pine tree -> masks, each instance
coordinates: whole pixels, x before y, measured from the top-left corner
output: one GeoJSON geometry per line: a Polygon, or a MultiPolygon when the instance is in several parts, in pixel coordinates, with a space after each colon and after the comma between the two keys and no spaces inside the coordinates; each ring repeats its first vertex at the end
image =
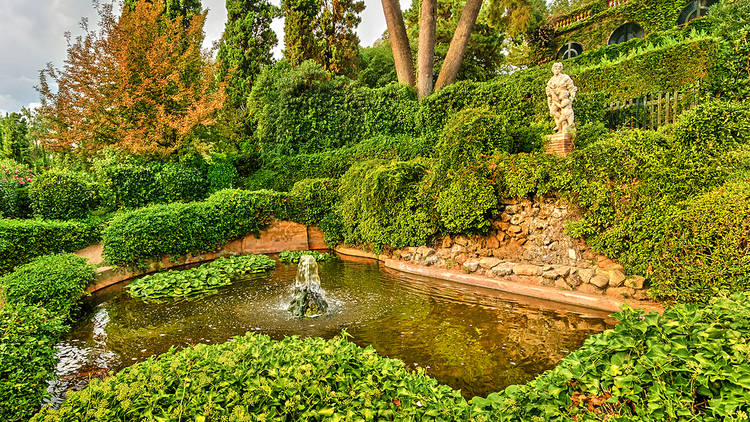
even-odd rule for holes
{"type": "Polygon", "coordinates": [[[292,66],[296,66],[307,60],[317,60],[319,55],[317,43],[314,36],[316,22],[316,18],[320,10],[321,5],[320,0],[283,0],[282,7],[285,19],[284,28],[284,56],[292,66]]]}
{"type": "Polygon", "coordinates": [[[226,6],[228,17],[218,54],[219,68],[219,79],[227,79],[227,106],[244,109],[246,97],[250,92],[253,83],[262,68],[273,63],[273,56],[272,51],[278,41],[275,33],[271,28],[271,21],[279,15],[279,9],[266,0],[226,0],[226,6]]]}

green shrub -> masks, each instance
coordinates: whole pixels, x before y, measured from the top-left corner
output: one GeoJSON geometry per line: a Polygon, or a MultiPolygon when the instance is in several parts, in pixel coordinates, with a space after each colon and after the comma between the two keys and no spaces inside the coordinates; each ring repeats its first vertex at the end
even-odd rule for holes
{"type": "Polygon", "coordinates": [[[664,227],[663,241],[654,252],[652,262],[651,286],[653,294],[682,301],[700,300],[707,301],[721,292],[744,291],[750,290],[750,182],[744,184],[722,187],[686,201],[684,208],[675,206],[664,227]]]}
{"type": "Polygon", "coordinates": [[[213,163],[208,168],[207,174],[206,176],[208,184],[208,192],[211,193],[224,189],[232,188],[236,188],[238,183],[239,175],[236,167],[233,165],[231,160],[223,158],[215,158],[213,163]]]}
{"type": "Polygon", "coordinates": [[[371,89],[362,84],[344,77],[335,77],[310,60],[294,68],[282,60],[274,66],[265,68],[254,85],[248,103],[251,114],[258,120],[256,134],[265,154],[276,153],[284,155],[293,155],[299,153],[315,153],[354,144],[364,139],[377,135],[416,134],[414,118],[419,107],[414,90],[402,85],[392,84],[383,88],[371,89]]]}
{"type": "Polygon", "coordinates": [[[678,148],[688,148],[704,154],[714,155],[750,142],[750,105],[738,102],[711,101],[700,105],[682,114],[671,129],[678,148]]]}
{"type": "Polygon", "coordinates": [[[301,257],[305,255],[311,255],[318,262],[328,261],[333,260],[337,258],[335,254],[323,252],[313,251],[295,251],[283,250],[279,255],[279,260],[284,263],[298,263],[301,257]]]}
{"type": "Polygon", "coordinates": [[[228,217],[243,224],[248,221],[258,218],[254,207],[259,209],[265,214],[276,218],[282,220],[288,219],[290,214],[289,205],[290,202],[288,193],[264,189],[252,191],[236,189],[225,189],[214,193],[205,201],[220,204],[228,217]]]}
{"type": "Polygon", "coordinates": [[[0,217],[13,218],[26,218],[32,215],[31,205],[29,199],[28,188],[34,177],[33,172],[23,165],[18,164],[11,160],[3,160],[0,163],[0,217]]]}
{"type": "Polygon", "coordinates": [[[54,315],[66,320],[70,317],[71,311],[75,309],[78,298],[84,293],[86,288],[95,278],[96,272],[86,259],[78,257],[70,253],[40,256],[28,263],[18,267],[12,272],[0,278],[0,283],[7,303],[23,303],[39,306],[47,309],[54,315]]]}
{"type": "Polygon", "coordinates": [[[268,191],[251,192],[227,189],[215,193],[205,201],[154,205],[119,214],[110,222],[103,232],[104,253],[109,263],[120,265],[136,265],[150,259],[160,259],[166,256],[181,256],[189,254],[213,251],[234,239],[257,232],[268,224],[272,216],[285,213],[286,195],[268,191]]]}
{"type": "Polygon", "coordinates": [[[673,420],[744,420],[750,411],[750,367],[747,363],[747,346],[750,342],[750,301],[747,295],[739,294],[730,298],[716,298],[709,306],[679,305],[665,311],[663,315],[653,312],[647,315],[626,308],[615,316],[620,322],[614,329],[589,337],[581,348],[568,356],[557,366],[525,385],[512,386],[483,398],[474,398],[471,403],[475,414],[484,414],[488,420],[500,421],[563,420],[629,420],[650,421],[673,420]]]}
{"type": "Polygon", "coordinates": [[[182,201],[186,202],[200,200],[205,198],[208,188],[208,184],[204,172],[199,169],[184,163],[170,163],[163,166],[160,171],[156,176],[156,180],[161,190],[161,200],[165,202],[173,202],[182,201]]]}
{"type": "Polygon", "coordinates": [[[450,181],[447,189],[439,194],[436,206],[443,225],[450,233],[463,233],[484,232],[489,228],[493,210],[497,210],[497,198],[493,186],[489,184],[487,180],[473,171],[468,170],[457,175],[450,181]]]}
{"type": "Polygon", "coordinates": [[[405,162],[395,161],[390,163],[379,160],[372,160],[353,165],[342,178],[339,193],[340,200],[337,206],[337,212],[341,217],[344,241],[349,244],[367,244],[378,250],[387,245],[397,248],[424,245],[437,230],[436,224],[430,217],[428,210],[418,199],[420,184],[428,168],[419,160],[405,162]]]}
{"type": "Polygon", "coordinates": [[[103,183],[114,197],[114,202],[117,207],[134,208],[145,206],[154,203],[159,202],[161,194],[161,189],[155,178],[159,170],[158,166],[152,165],[122,164],[117,164],[109,162],[102,166],[102,175],[103,183]]]}
{"type": "Polygon", "coordinates": [[[338,198],[338,180],[330,178],[319,178],[317,179],[306,179],[296,182],[289,193],[290,206],[292,211],[292,219],[300,223],[308,225],[314,225],[319,223],[333,208],[338,198]]]}
{"type": "Polygon", "coordinates": [[[34,213],[42,218],[64,220],[85,218],[92,207],[92,194],[87,183],[83,180],[82,175],[65,170],[54,169],[35,177],[31,186],[30,196],[34,213]]]}
{"type": "Polygon", "coordinates": [[[172,270],[144,276],[125,287],[131,296],[151,301],[168,298],[179,299],[185,299],[214,294],[218,288],[229,285],[239,277],[244,275],[266,271],[275,266],[275,261],[264,255],[247,255],[243,256],[220,257],[209,263],[193,268],[182,270],[172,270]]]}
{"type": "Polygon", "coordinates": [[[350,146],[332,150],[307,154],[285,155],[266,155],[263,167],[246,180],[244,187],[249,190],[262,189],[272,189],[280,191],[289,191],[296,182],[308,178],[340,178],[349,168],[353,163],[377,158],[386,159],[395,159],[406,161],[422,156],[430,156],[433,152],[433,144],[425,138],[420,138],[407,135],[379,135],[350,146]]]}
{"type": "Polygon", "coordinates": [[[72,252],[99,241],[100,237],[100,229],[97,225],[90,222],[66,221],[11,220],[0,219],[0,276],[18,265],[23,264],[38,256],[43,255],[64,252],[72,252]]]}
{"type": "Polygon", "coordinates": [[[505,118],[487,111],[475,109],[465,109],[453,115],[440,134],[436,150],[441,168],[456,169],[471,162],[477,161],[482,155],[491,153],[495,149],[507,152],[511,152],[513,140],[508,133],[508,124],[505,118]]]}
{"type": "Polygon", "coordinates": [[[26,421],[36,413],[43,399],[48,396],[47,389],[49,380],[53,378],[56,364],[55,347],[66,327],[46,309],[20,304],[6,304],[0,311],[0,420],[11,422],[26,421]]]}
{"type": "Polygon", "coordinates": [[[277,342],[267,336],[251,333],[220,345],[199,345],[179,351],[173,349],[157,358],[136,364],[102,381],[93,380],[86,389],[72,394],[58,411],[47,407],[32,420],[39,421],[105,421],[142,419],[147,414],[157,419],[212,420],[278,420],[301,421],[336,420],[466,420],[468,407],[460,393],[419,372],[411,372],[402,361],[379,357],[371,346],[363,349],[341,338],[328,339],[291,337],[277,342]]]}

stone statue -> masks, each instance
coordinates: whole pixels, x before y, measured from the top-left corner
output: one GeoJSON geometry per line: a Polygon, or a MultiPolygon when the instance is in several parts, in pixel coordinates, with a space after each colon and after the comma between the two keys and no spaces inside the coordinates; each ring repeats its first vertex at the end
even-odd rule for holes
{"type": "Polygon", "coordinates": [[[553,64],[552,69],[553,75],[548,82],[546,88],[546,92],[548,105],[551,116],[554,118],[556,126],[555,130],[557,134],[563,134],[571,132],[575,130],[574,115],[572,104],[576,95],[577,89],[569,75],[562,73],[563,64],[558,62],[553,64]]]}

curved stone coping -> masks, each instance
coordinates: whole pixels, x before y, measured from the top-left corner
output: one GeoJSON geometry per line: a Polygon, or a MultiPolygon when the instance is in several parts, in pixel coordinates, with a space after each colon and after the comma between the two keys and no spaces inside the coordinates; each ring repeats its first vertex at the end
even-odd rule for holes
{"type": "Polygon", "coordinates": [[[461,271],[413,264],[353,248],[341,247],[334,250],[342,255],[371,259],[381,261],[386,268],[406,273],[431,277],[469,285],[494,289],[517,295],[561,303],[568,305],[607,312],[618,312],[626,304],[633,308],[662,312],[663,308],[659,303],[626,299],[618,299],[607,296],[559,289],[552,287],[531,284],[516,276],[510,276],[499,279],[465,273],[461,271]]]}
{"type": "Polygon", "coordinates": [[[327,250],[328,246],[324,243],[322,231],[317,227],[286,221],[274,221],[268,227],[257,234],[252,234],[230,242],[218,251],[183,257],[166,257],[158,261],[150,261],[144,270],[132,270],[124,268],[111,267],[104,264],[103,247],[99,244],[90,246],[74,253],[77,255],[86,258],[94,265],[98,265],[96,280],[86,289],[87,293],[92,293],[113,285],[147,274],[166,269],[209,261],[224,256],[254,254],[266,254],[279,253],[284,250],[327,250]]]}

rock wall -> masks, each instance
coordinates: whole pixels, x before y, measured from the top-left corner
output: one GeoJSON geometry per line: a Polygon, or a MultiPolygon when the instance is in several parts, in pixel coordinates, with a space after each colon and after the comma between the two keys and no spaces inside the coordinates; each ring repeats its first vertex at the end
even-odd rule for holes
{"type": "Polygon", "coordinates": [[[564,221],[577,219],[581,216],[562,200],[550,196],[534,200],[509,200],[500,205],[499,218],[492,222],[492,227],[486,235],[444,237],[438,244],[394,251],[394,255],[403,260],[424,265],[445,268],[461,268],[468,273],[493,277],[508,277],[517,281],[591,293],[598,293],[620,298],[646,299],[645,279],[640,276],[627,277],[621,264],[591,250],[584,241],[570,238],[565,232],[564,221]]]}

